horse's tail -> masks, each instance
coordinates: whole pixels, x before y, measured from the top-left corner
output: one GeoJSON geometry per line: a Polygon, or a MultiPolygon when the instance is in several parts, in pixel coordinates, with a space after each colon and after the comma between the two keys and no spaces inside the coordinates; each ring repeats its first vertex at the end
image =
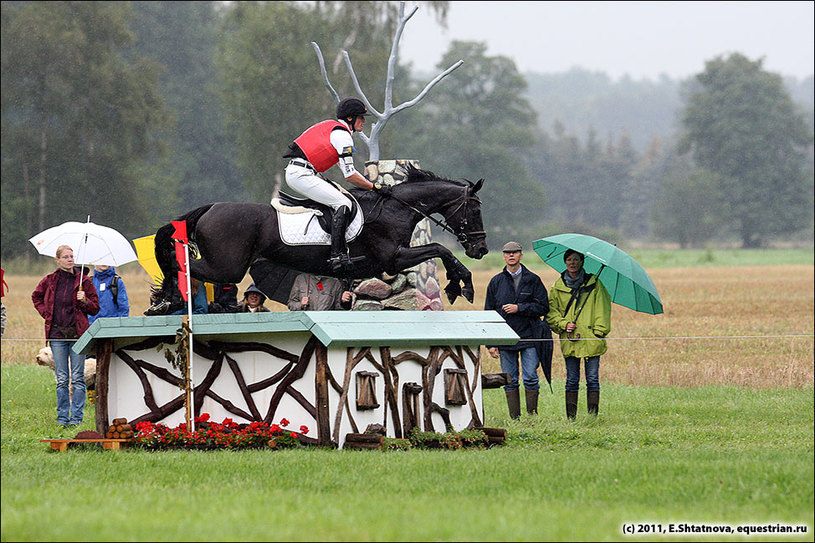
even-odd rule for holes
{"type": "MultiPolygon", "coordinates": [[[[156,261],[163,273],[164,277],[162,284],[161,291],[167,296],[173,293],[173,287],[177,278],[178,265],[175,258],[175,251],[172,236],[175,230],[174,226],[170,223],[160,227],[156,234],[154,242],[156,261]]],[[[195,241],[195,229],[198,221],[214,204],[211,203],[193,210],[175,220],[178,221],[185,221],[189,241],[195,241]]]]}

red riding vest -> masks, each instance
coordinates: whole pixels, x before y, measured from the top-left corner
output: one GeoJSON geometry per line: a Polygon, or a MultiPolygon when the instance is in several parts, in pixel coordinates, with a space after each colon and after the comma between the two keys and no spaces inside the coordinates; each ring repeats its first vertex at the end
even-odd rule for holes
{"type": "Polygon", "coordinates": [[[319,172],[324,172],[339,162],[339,156],[336,150],[330,143],[330,135],[333,130],[339,128],[351,132],[344,124],[334,120],[327,120],[316,124],[306,130],[294,141],[304,153],[309,161],[315,168],[319,172]]]}

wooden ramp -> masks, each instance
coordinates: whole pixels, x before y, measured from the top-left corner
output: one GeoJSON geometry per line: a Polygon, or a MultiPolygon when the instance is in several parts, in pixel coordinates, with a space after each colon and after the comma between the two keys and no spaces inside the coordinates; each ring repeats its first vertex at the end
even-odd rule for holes
{"type": "Polygon", "coordinates": [[[133,441],[132,439],[94,438],[96,439],[42,439],[39,441],[46,443],[50,443],[51,449],[59,451],[66,451],[70,443],[101,443],[104,449],[113,450],[118,450],[124,445],[133,441]]]}

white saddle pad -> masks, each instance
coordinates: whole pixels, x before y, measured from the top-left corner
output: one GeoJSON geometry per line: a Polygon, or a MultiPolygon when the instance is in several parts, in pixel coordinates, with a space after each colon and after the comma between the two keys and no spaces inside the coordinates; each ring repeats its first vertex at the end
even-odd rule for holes
{"type": "MultiPolygon", "coordinates": [[[[330,245],[331,239],[330,233],[325,231],[320,224],[318,218],[322,213],[316,210],[303,207],[295,208],[281,205],[277,198],[273,198],[272,204],[277,213],[280,236],[283,242],[288,245],[330,245]]],[[[357,212],[346,230],[346,238],[348,242],[353,241],[361,231],[364,223],[364,217],[356,202],[354,202],[357,212]]]]}

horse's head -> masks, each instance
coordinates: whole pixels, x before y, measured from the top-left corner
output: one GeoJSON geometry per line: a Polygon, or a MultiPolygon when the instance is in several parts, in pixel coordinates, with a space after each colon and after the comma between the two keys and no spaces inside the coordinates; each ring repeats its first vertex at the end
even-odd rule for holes
{"type": "Polygon", "coordinates": [[[462,187],[463,192],[461,197],[455,200],[444,210],[443,214],[456,237],[465,249],[465,253],[469,258],[480,259],[488,253],[486,238],[481,215],[481,201],[476,193],[480,190],[485,180],[481,178],[476,184],[467,180],[467,185],[462,187]]]}
{"type": "Polygon", "coordinates": [[[481,215],[481,202],[477,195],[484,182],[483,178],[476,183],[455,181],[436,176],[433,172],[419,169],[411,164],[404,167],[407,174],[406,182],[396,186],[393,197],[420,215],[432,221],[455,236],[465,249],[466,255],[471,258],[479,259],[488,253],[486,238],[481,215]],[[435,213],[440,213],[446,221],[440,222],[431,216],[435,213]],[[406,198],[411,204],[401,198],[406,198]]]}

